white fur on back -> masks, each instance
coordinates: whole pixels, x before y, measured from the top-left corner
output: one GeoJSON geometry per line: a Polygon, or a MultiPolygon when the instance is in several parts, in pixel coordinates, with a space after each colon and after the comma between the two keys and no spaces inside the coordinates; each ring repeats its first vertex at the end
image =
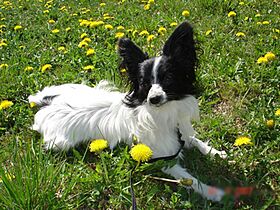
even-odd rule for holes
{"type": "Polygon", "coordinates": [[[190,136],[195,135],[190,121],[198,119],[198,107],[196,99],[190,96],[178,101],[171,101],[159,107],[155,107],[151,106],[147,103],[136,108],[130,108],[123,104],[125,94],[116,91],[105,80],[94,88],[79,84],[67,84],[59,86],[48,87],[39,92],[35,95],[29,97],[29,102],[34,102],[39,105],[43,105],[46,97],[54,96],[47,105],[43,107],[36,113],[33,128],[42,134],[47,148],[54,148],[66,150],[82,142],[87,142],[93,139],[103,138],[108,140],[111,148],[115,147],[118,142],[123,141],[129,144],[132,142],[132,136],[136,135],[139,141],[150,146],[153,151],[153,157],[161,157],[175,154],[178,150],[180,146],[178,142],[177,129],[184,134],[182,139],[188,141],[190,136]]]}

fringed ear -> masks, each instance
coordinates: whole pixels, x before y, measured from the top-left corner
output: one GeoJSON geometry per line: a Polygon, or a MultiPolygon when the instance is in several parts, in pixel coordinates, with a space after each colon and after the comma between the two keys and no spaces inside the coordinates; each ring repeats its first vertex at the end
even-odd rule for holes
{"type": "Polygon", "coordinates": [[[138,105],[139,105],[138,95],[139,85],[138,79],[140,67],[139,65],[145,60],[148,59],[148,55],[145,53],[129,39],[127,38],[121,38],[118,43],[118,52],[122,60],[121,65],[120,63],[121,68],[125,68],[127,71],[129,81],[131,86],[129,91],[125,98],[124,103],[130,107],[134,107],[138,105]]]}
{"type": "Polygon", "coordinates": [[[195,43],[193,36],[193,30],[191,25],[188,22],[184,22],[178,26],[166,42],[163,48],[163,55],[164,55],[171,58],[171,61],[173,65],[180,67],[181,68],[175,68],[179,70],[177,71],[183,71],[180,73],[184,73],[190,79],[191,79],[195,80],[195,76],[194,72],[197,60],[196,54],[195,43]]]}
{"type": "Polygon", "coordinates": [[[139,85],[138,84],[138,80],[139,64],[143,62],[144,60],[148,59],[148,55],[145,53],[129,39],[127,38],[121,38],[118,42],[118,52],[122,60],[121,65],[120,63],[121,68],[125,68],[126,69],[128,74],[128,78],[134,87],[139,85]]]}

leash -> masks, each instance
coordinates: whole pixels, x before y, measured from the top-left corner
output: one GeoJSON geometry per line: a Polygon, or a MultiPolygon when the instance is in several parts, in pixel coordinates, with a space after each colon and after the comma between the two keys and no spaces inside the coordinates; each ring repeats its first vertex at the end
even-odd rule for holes
{"type": "MultiPolygon", "coordinates": [[[[177,157],[183,148],[185,144],[185,140],[184,142],[181,138],[182,134],[180,132],[178,128],[177,132],[178,138],[178,142],[180,143],[180,147],[176,153],[172,155],[168,156],[159,157],[151,159],[152,160],[147,161],[147,163],[152,163],[161,160],[171,160],[177,157]]],[[[136,168],[136,165],[132,170],[130,174],[130,190],[132,202],[132,210],[137,210],[136,198],[135,195],[133,187],[133,182],[132,175],[136,168]]]]}

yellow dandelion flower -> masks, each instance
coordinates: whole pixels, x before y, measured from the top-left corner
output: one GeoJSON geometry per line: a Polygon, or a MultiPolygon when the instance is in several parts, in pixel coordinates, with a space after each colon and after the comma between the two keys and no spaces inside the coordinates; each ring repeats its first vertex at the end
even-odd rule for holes
{"type": "Polygon", "coordinates": [[[150,8],[150,4],[146,4],[145,6],[144,4],[144,10],[149,10],[150,8]]]}
{"type": "Polygon", "coordinates": [[[30,102],[29,104],[31,108],[36,107],[38,105],[34,102],[30,102]]]}
{"type": "Polygon", "coordinates": [[[91,21],[90,24],[90,28],[94,28],[102,25],[105,23],[102,21],[91,21]]]}
{"type": "Polygon", "coordinates": [[[232,11],[231,10],[228,14],[228,17],[235,17],[236,16],[236,12],[232,11]]]}
{"type": "Polygon", "coordinates": [[[280,116],[280,109],[277,109],[275,113],[275,117],[276,115],[277,117],[280,116]]]}
{"type": "Polygon", "coordinates": [[[81,39],[83,39],[88,36],[87,33],[82,33],[80,36],[81,39]]]}
{"type": "Polygon", "coordinates": [[[108,147],[108,142],[106,140],[102,139],[95,139],[97,140],[93,140],[90,144],[89,146],[90,152],[94,152],[96,153],[100,152],[106,148],[108,147]]]}
{"type": "Polygon", "coordinates": [[[9,108],[10,107],[13,105],[13,102],[8,100],[3,100],[2,102],[1,100],[0,106],[0,110],[9,108]]]}
{"type": "Polygon", "coordinates": [[[60,30],[58,29],[53,29],[51,32],[54,34],[56,34],[60,32],[60,30]]]}
{"type": "Polygon", "coordinates": [[[44,10],[43,12],[44,14],[48,14],[49,12],[49,10],[44,10]]]}
{"type": "Polygon", "coordinates": [[[154,35],[149,35],[147,38],[147,42],[151,42],[155,37],[154,35]]]}
{"type": "Polygon", "coordinates": [[[162,35],[165,33],[166,33],[167,30],[165,29],[167,28],[161,27],[158,29],[158,33],[162,35]]]}
{"type": "Polygon", "coordinates": [[[269,60],[265,57],[259,57],[257,61],[257,64],[267,63],[268,61],[269,60]]]}
{"type": "Polygon", "coordinates": [[[83,39],[82,42],[90,43],[91,41],[91,39],[87,37],[83,39]]]}
{"type": "Polygon", "coordinates": [[[109,24],[106,24],[104,27],[109,30],[112,30],[113,28],[113,26],[109,24]]]}
{"type": "Polygon", "coordinates": [[[124,37],[125,34],[122,32],[118,32],[115,34],[115,38],[120,38],[124,37]]]}
{"type": "Polygon", "coordinates": [[[91,48],[92,49],[88,49],[86,53],[87,56],[90,56],[95,54],[95,50],[91,48]]]}
{"type": "Polygon", "coordinates": [[[258,13],[254,16],[257,17],[261,17],[261,15],[262,14],[258,13]]]}
{"type": "Polygon", "coordinates": [[[243,19],[246,21],[250,18],[247,16],[243,19]]]}
{"type": "Polygon", "coordinates": [[[122,73],[126,73],[126,69],[124,68],[123,68],[119,71],[122,73]]]}
{"type": "Polygon", "coordinates": [[[244,137],[238,137],[235,141],[234,146],[248,145],[252,145],[254,143],[252,143],[250,138],[248,137],[242,136],[244,137]]]}
{"type": "Polygon", "coordinates": [[[23,28],[21,25],[16,25],[14,28],[15,31],[19,30],[23,28]]]}
{"type": "Polygon", "coordinates": [[[6,47],[7,45],[8,44],[4,42],[0,42],[0,47],[6,47]]]}
{"type": "Polygon", "coordinates": [[[138,32],[138,30],[134,30],[132,33],[132,36],[135,37],[138,32]]]}
{"type": "Polygon", "coordinates": [[[243,2],[239,2],[239,5],[244,5],[246,3],[243,2]]]}
{"type": "Polygon", "coordinates": [[[258,25],[262,25],[262,22],[257,22],[256,24],[258,25]]]}
{"type": "Polygon", "coordinates": [[[238,37],[245,37],[245,33],[241,32],[237,32],[236,35],[238,37]]]}
{"type": "Polygon", "coordinates": [[[55,20],[51,19],[47,22],[50,24],[54,24],[55,22],[55,20]]]}
{"type": "Polygon", "coordinates": [[[71,30],[71,29],[72,28],[68,27],[64,30],[67,32],[71,30]]]}
{"type": "Polygon", "coordinates": [[[52,65],[50,64],[44,64],[46,65],[42,66],[41,70],[43,74],[45,71],[46,71],[51,69],[52,67],[52,65]]]}
{"type": "Polygon", "coordinates": [[[267,25],[271,23],[268,21],[263,21],[262,23],[263,25],[267,25]]]}
{"type": "Polygon", "coordinates": [[[3,63],[5,64],[0,64],[0,69],[3,68],[7,68],[8,66],[8,64],[7,64],[3,63]]]}
{"type": "Polygon", "coordinates": [[[149,160],[152,156],[153,153],[151,149],[147,145],[143,144],[138,144],[132,148],[130,152],[131,156],[135,161],[140,162],[145,162],[149,160]]]}
{"type": "Polygon", "coordinates": [[[275,60],[276,56],[274,53],[270,52],[266,53],[266,55],[264,57],[269,61],[275,60]]]}
{"type": "Polygon", "coordinates": [[[150,4],[154,4],[156,2],[153,0],[148,0],[149,5],[150,4]]]}
{"type": "Polygon", "coordinates": [[[124,26],[119,26],[118,25],[117,30],[124,30],[125,29],[124,26]]]}
{"type": "Polygon", "coordinates": [[[275,124],[274,120],[272,119],[268,120],[267,119],[266,124],[268,128],[273,128],[275,124]]]}
{"type": "Polygon", "coordinates": [[[139,35],[142,36],[148,36],[149,34],[150,33],[146,30],[144,30],[140,32],[139,35]]]}
{"type": "Polygon", "coordinates": [[[100,7],[105,6],[106,6],[106,3],[102,2],[101,4],[100,2],[100,7]]]}
{"type": "Polygon", "coordinates": [[[84,41],[81,41],[78,45],[79,48],[87,47],[88,45],[88,43],[84,41]]]}
{"type": "Polygon", "coordinates": [[[174,27],[178,25],[178,23],[174,22],[173,22],[169,24],[171,25],[169,26],[174,27]]]}
{"type": "Polygon", "coordinates": [[[182,13],[183,16],[186,17],[190,16],[190,12],[188,10],[184,10],[182,13]]]}
{"type": "Polygon", "coordinates": [[[211,29],[209,31],[208,29],[205,33],[206,37],[207,36],[213,32],[211,29]]]}
{"type": "Polygon", "coordinates": [[[29,66],[27,66],[27,68],[26,66],[24,70],[27,71],[32,71],[33,69],[33,67],[29,66]]]}
{"type": "Polygon", "coordinates": [[[84,20],[80,21],[80,26],[86,26],[86,27],[90,26],[91,22],[87,20],[84,20]]]}
{"type": "Polygon", "coordinates": [[[92,65],[88,65],[88,66],[83,67],[83,70],[90,71],[95,69],[96,68],[92,65]]]}
{"type": "Polygon", "coordinates": [[[65,51],[67,49],[63,46],[59,46],[61,47],[58,47],[58,51],[65,51]]]}

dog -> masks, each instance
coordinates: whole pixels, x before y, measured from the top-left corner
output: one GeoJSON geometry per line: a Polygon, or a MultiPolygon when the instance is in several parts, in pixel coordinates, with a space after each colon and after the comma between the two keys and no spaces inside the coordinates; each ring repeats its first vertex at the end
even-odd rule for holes
{"type": "MultiPolygon", "coordinates": [[[[197,61],[196,50],[192,26],[187,22],[183,22],[173,32],[164,45],[161,56],[151,58],[128,38],[121,38],[118,42],[118,52],[122,60],[121,65],[127,72],[130,88],[127,93],[119,92],[113,85],[106,81],[102,81],[94,88],[81,84],[66,84],[58,86],[46,87],[41,91],[34,95],[29,96],[29,102],[37,105],[41,108],[35,115],[35,121],[32,128],[43,135],[46,149],[67,150],[79,144],[88,142],[93,139],[106,139],[112,150],[120,141],[131,145],[135,135],[138,141],[149,146],[153,152],[152,158],[168,157],[177,154],[178,159],[182,157],[180,140],[184,142],[184,148],[196,147],[203,154],[218,155],[225,159],[227,153],[215,149],[195,137],[195,132],[191,122],[199,119],[199,113],[198,102],[194,96],[196,79],[195,72],[197,61]]],[[[207,199],[214,201],[220,201],[224,194],[223,190],[202,183],[190,174],[179,164],[161,170],[177,179],[185,178],[192,179],[192,189],[207,199]]]]}

